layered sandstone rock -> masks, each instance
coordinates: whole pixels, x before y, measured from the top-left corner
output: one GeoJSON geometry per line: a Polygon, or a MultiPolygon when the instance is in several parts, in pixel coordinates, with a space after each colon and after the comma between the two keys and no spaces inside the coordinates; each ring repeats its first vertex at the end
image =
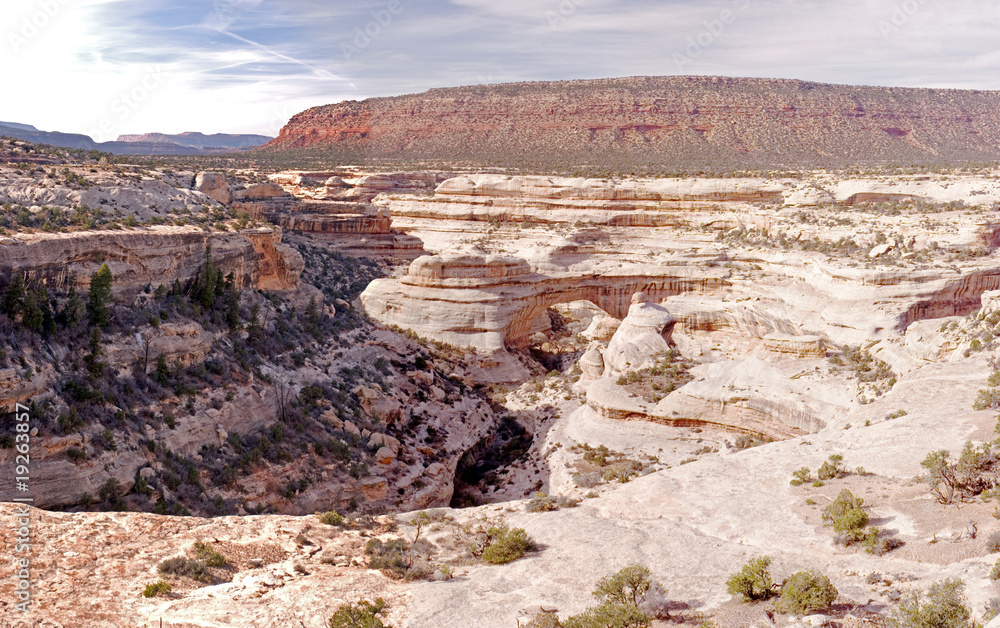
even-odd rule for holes
{"type": "Polygon", "coordinates": [[[207,232],[195,227],[171,227],[159,226],[122,231],[87,231],[62,234],[20,234],[0,246],[0,269],[10,273],[20,273],[29,279],[43,281],[57,289],[87,289],[91,275],[103,264],[108,264],[114,278],[113,288],[118,292],[134,292],[145,286],[168,285],[176,279],[186,281],[195,276],[203,264],[206,247],[211,247],[213,264],[225,274],[232,273],[237,288],[288,289],[296,287],[303,263],[298,253],[280,244],[281,232],[277,229],[256,230],[243,233],[207,232]]]}
{"type": "Polygon", "coordinates": [[[232,199],[232,194],[224,174],[216,172],[204,172],[198,174],[195,181],[195,189],[205,194],[223,205],[228,205],[232,199]]]}
{"type": "Polygon", "coordinates": [[[698,273],[681,267],[652,267],[600,274],[595,273],[569,272],[545,274],[533,272],[525,259],[469,253],[422,257],[412,262],[406,275],[398,279],[377,279],[361,294],[361,301],[369,315],[384,323],[411,329],[422,336],[489,353],[510,346],[523,346],[528,342],[533,322],[553,304],[587,299],[614,316],[625,317],[635,292],[644,292],[657,300],[675,294],[716,289],[723,286],[725,273],[715,272],[698,273]]]}

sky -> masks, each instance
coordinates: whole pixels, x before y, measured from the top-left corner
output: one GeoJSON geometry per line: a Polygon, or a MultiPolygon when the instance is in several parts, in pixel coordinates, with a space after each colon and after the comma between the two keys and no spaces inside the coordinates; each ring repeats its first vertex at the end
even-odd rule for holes
{"type": "Polygon", "coordinates": [[[785,78],[844,84],[1000,90],[1000,3],[986,0],[286,0],[4,0],[0,6],[0,61],[5,89],[0,97],[0,120],[31,124],[43,130],[85,133],[100,141],[114,140],[119,134],[186,131],[276,134],[292,115],[310,107],[341,101],[419,92],[436,87],[520,81],[578,79],[646,75],[701,75],[785,78]]]}

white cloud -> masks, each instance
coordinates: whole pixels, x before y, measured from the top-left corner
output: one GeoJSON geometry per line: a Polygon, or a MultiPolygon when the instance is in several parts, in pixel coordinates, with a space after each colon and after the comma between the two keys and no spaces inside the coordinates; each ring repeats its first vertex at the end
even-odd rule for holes
{"type": "Polygon", "coordinates": [[[0,7],[0,54],[6,84],[16,86],[0,104],[0,119],[29,123],[50,130],[89,132],[106,127],[100,139],[120,133],[159,131],[278,131],[277,121],[305,108],[345,99],[413,92],[433,87],[477,83],[679,73],[794,78],[821,82],[1000,89],[1000,4],[979,0],[958,3],[945,0],[702,0],[424,0],[400,0],[403,10],[375,29],[371,25],[390,0],[329,3],[311,0],[223,0],[218,3],[164,0],[155,4],[107,0],[6,0],[0,7]],[[375,35],[349,59],[342,48],[367,27],[375,35]],[[693,41],[697,52],[679,67],[676,56],[686,54],[693,41]]]}

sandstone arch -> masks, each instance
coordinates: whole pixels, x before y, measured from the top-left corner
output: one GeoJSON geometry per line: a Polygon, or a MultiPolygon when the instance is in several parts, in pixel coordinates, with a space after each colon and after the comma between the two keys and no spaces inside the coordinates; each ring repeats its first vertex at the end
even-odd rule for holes
{"type": "Polygon", "coordinates": [[[367,313],[380,322],[412,330],[421,336],[459,346],[490,352],[508,347],[521,348],[528,344],[532,321],[556,304],[584,300],[590,301],[613,317],[622,318],[627,314],[634,293],[643,292],[656,302],[681,293],[714,291],[728,284],[724,270],[700,268],[647,266],[619,273],[561,273],[545,274],[533,271],[525,260],[518,258],[471,254],[417,258],[411,265],[406,275],[398,279],[382,279],[372,282],[360,298],[367,313]]]}

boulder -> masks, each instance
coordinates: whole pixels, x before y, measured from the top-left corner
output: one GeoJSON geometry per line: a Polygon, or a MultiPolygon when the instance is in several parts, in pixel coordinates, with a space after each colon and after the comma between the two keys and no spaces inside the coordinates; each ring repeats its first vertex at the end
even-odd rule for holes
{"type": "Polygon", "coordinates": [[[378,476],[367,476],[360,479],[359,483],[361,490],[368,501],[375,501],[383,498],[387,492],[388,486],[388,482],[385,478],[378,476]]]}
{"type": "Polygon", "coordinates": [[[652,302],[645,293],[640,292],[633,295],[629,312],[615,333],[603,355],[605,367],[618,372],[637,368],[654,356],[667,352],[672,346],[671,334],[676,321],[665,307],[652,302]]]}
{"type": "Polygon", "coordinates": [[[375,457],[376,461],[380,464],[386,465],[390,464],[395,460],[396,456],[395,452],[387,447],[382,447],[376,452],[375,457]]]}
{"type": "Polygon", "coordinates": [[[196,175],[195,186],[196,190],[205,194],[214,200],[224,205],[228,205],[232,199],[232,195],[224,174],[216,172],[203,172],[196,175]]]}
{"type": "Polygon", "coordinates": [[[598,378],[603,375],[605,368],[604,358],[600,349],[600,344],[596,342],[592,342],[588,349],[579,360],[579,364],[582,372],[581,379],[586,380],[590,380],[598,378]]]}
{"type": "Polygon", "coordinates": [[[887,253],[894,248],[894,243],[885,243],[876,246],[871,249],[868,255],[871,259],[877,258],[887,253]]]}

